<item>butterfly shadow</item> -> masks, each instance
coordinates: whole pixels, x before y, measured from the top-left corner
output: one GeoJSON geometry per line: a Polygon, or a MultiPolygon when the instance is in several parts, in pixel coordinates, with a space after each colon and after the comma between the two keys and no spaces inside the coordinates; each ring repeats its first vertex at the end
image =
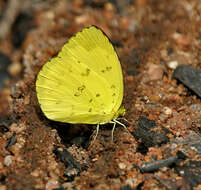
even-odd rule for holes
{"type": "Polygon", "coordinates": [[[90,139],[93,132],[93,128],[88,125],[80,124],[73,124],[65,123],[54,121],[51,120],[46,117],[38,106],[36,108],[36,113],[38,117],[39,120],[46,126],[56,130],[58,134],[61,139],[62,144],[63,144],[67,147],[69,147],[73,145],[74,144],[79,147],[87,148],[89,144],[90,139]]]}

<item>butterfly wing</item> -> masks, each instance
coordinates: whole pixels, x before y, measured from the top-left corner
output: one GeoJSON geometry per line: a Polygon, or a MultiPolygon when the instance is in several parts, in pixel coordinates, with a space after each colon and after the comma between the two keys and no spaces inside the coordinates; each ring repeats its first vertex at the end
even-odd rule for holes
{"type": "Polygon", "coordinates": [[[112,45],[100,29],[92,26],[83,30],[70,39],[68,43],[64,45],[61,51],[56,58],[54,58],[45,64],[39,73],[37,78],[36,85],[37,96],[42,110],[46,116],[50,119],[63,122],[76,123],[86,123],[90,124],[101,123],[106,123],[110,121],[115,113],[117,112],[122,102],[123,94],[123,81],[121,67],[117,56],[112,45]]]}

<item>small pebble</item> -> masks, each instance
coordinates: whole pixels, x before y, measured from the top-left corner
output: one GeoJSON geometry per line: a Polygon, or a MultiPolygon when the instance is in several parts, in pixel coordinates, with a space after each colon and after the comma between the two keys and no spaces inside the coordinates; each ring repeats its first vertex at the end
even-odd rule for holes
{"type": "Polygon", "coordinates": [[[176,69],[176,67],[180,64],[176,61],[171,61],[167,63],[167,66],[171,69],[176,69]]]}
{"type": "Polygon", "coordinates": [[[169,108],[169,107],[165,107],[164,106],[163,111],[166,115],[171,115],[172,113],[172,109],[169,108]]]}
{"type": "Polygon", "coordinates": [[[0,157],[0,171],[4,168],[3,159],[4,161],[3,157],[0,157]]]}
{"type": "Polygon", "coordinates": [[[173,38],[176,42],[176,43],[181,45],[188,46],[190,43],[190,41],[186,36],[176,32],[176,34],[175,32],[172,36],[173,38]]]}
{"type": "Polygon", "coordinates": [[[12,163],[12,157],[13,156],[9,155],[5,157],[4,160],[4,165],[6,166],[10,166],[12,163]]]}
{"type": "Polygon", "coordinates": [[[23,145],[23,141],[22,139],[20,143],[17,143],[15,144],[10,147],[10,151],[15,155],[20,155],[20,152],[23,145]]]}
{"type": "Polygon", "coordinates": [[[178,172],[182,175],[184,175],[184,171],[182,170],[178,172]]]}
{"type": "Polygon", "coordinates": [[[123,163],[119,163],[118,165],[121,170],[122,168],[122,170],[126,168],[126,165],[123,163]]]}
{"type": "Polygon", "coordinates": [[[193,104],[189,106],[189,109],[193,111],[194,112],[200,112],[201,110],[201,105],[199,104],[193,104]]]}
{"type": "Polygon", "coordinates": [[[22,70],[22,66],[20,62],[13,62],[13,63],[9,65],[8,70],[9,74],[13,76],[14,77],[18,75],[18,73],[19,75],[22,70]]]}
{"type": "Polygon", "coordinates": [[[170,148],[172,149],[170,150],[175,150],[175,149],[178,145],[174,143],[173,143],[170,148]]]}
{"type": "Polygon", "coordinates": [[[94,158],[93,157],[92,162],[96,162],[98,159],[99,158],[94,158]]]}
{"type": "Polygon", "coordinates": [[[49,19],[51,20],[55,19],[55,13],[53,11],[50,11],[46,12],[45,16],[49,19]]]}
{"type": "Polygon", "coordinates": [[[6,185],[0,185],[0,190],[7,190],[7,189],[6,185]]]}
{"type": "Polygon", "coordinates": [[[124,187],[129,190],[129,188],[132,189],[129,187],[133,187],[136,183],[138,181],[134,178],[130,178],[126,179],[126,183],[125,181],[126,185],[124,187]]]}
{"type": "Polygon", "coordinates": [[[51,190],[59,188],[59,185],[58,180],[52,179],[50,179],[46,184],[46,190],[51,190]]]}
{"type": "Polygon", "coordinates": [[[34,177],[39,177],[40,173],[41,172],[37,169],[36,169],[29,174],[34,177]]]}
{"type": "Polygon", "coordinates": [[[77,24],[81,24],[87,22],[89,19],[88,15],[83,15],[75,17],[75,21],[77,24]]]}
{"type": "Polygon", "coordinates": [[[66,189],[73,189],[73,184],[70,182],[66,182],[62,184],[63,188],[66,189]]]}
{"type": "Polygon", "coordinates": [[[160,65],[150,64],[148,69],[148,73],[150,80],[158,80],[162,79],[163,75],[163,70],[161,66],[160,65]]]}

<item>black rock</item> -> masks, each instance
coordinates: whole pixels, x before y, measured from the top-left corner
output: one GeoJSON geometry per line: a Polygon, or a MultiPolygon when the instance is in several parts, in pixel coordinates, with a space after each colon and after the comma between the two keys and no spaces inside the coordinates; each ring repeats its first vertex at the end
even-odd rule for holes
{"type": "Polygon", "coordinates": [[[66,167],[66,171],[65,169],[64,174],[68,179],[67,181],[71,181],[75,178],[74,177],[79,175],[81,171],[81,167],[79,163],[75,161],[71,154],[65,149],[58,147],[56,147],[54,151],[55,154],[57,158],[58,158],[63,162],[66,167]]]}
{"type": "Polygon", "coordinates": [[[6,118],[0,118],[0,136],[2,136],[2,134],[3,134],[8,131],[9,131],[9,127],[10,121],[6,118]]]}
{"type": "Polygon", "coordinates": [[[34,21],[34,17],[32,13],[31,15],[31,12],[27,13],[28,12],[23,12],[19,14],[19,15],[16,19],[12,27],[13,34],[12,35],[12,40],[14,47],[19,48],[22,44],[27,34],[31,29],[35,27],[34,21]]]}
{"type": "Polygon", "coordinates": [[[5,53],[0,52],[0,88],[1,90],[4,86],[6,80],[10,77],[7,71],[8,66],[11,64],[11,61],[9,57],[4,54],[5,53]]]}
{"type": "Polygon", "coordinates": [[[120,188],[120,190],[134,190],[129,186],[131,185],[126,184],[126,185],[120,188]]]}
{"type": "Polygon", "coordinates": [[[55,188],[52,190],[64,190],[66,189],[62,186],[58,187],[60,188],[55,188]]]}
{"type": "Polygon", "coordinates": [[[9,131],[9,128],[12,123],[16,122],[15,117],[15,115],[13,114],[10,116],[0,117],[0,136],[1,136],[5,133],[9,131]]]}
{"type": "Polygon", "coordinates": [[[170,133],[168,130],[162,127],[157,127],[157,125],[155,122],[155,121],[147,119],[148,118],[140,117],[138,120],[138,126],[134,128],[133,135],[137,141],[138,140],[141,139],[141,140],[145,147],[151,147],[156,145],[160,145],[168,142],[169,140],[168,136],[166,135],[170,133]]]}
{"type": "Polygon", "coordinates": [[[185,155],[182,151],[178,151],[177,154],[178,159],[181,160],[185,160],[189,157],[185,155]]]}
{"type": "Polygon", "coordinates": [[[180,65],[175,69],[173,74],[173,78],[176,79],[182,83],[188,88],[191,90],[201,98],[201,70],[199,70],[191,66],[184,65],[180,65]]]}
{"type": "Polygon", "coordinates": [[[183,147],[183,149],[187,152],[188,152],[190,147],[190,150],[192,146],[193,147],[197,150],[196,153],[196,154],[201,155],[201,139],[200,135],[192,131],[189,133],[190,134],[181,139],[175,139],[171,142],[174,143],[184,146],[183,147]]]}
{"type": "Polygon", "coordinates": [[[148,162],[144,162],[141,166],[140,168],[139,168],[142,173],[147,172],[153,172],[159,169],[159,168],[166,167],[172,165],[176,160],[177,162],[178,158],[177,156],[172,156],[174,157],[166,158],[168,159],[159,160],[148,162]]]}
{"type": "Polygon", "coordinates": [[[171,55],[174,51],[174,49],[173,48],[169,48],[167,52],[168,52],[168,55],[171,55]]]}
{"type": "Polygon", "coordinates": [[[200,182],[201,184],[201,162],[199,161],[190,160],[190,161],[184,164],[183,166],[179,165],[176,166],[175,169],[178,174],[186,179],[192,187],[196,187],[200,182]]]}
{"type": "Polygon", "coordinates": [[[9,152],[10,151],[10,147],[15,144],[16,144],[17,140],[17,137],[15,132],[12,136],[13,137],[11,137],[8,139],[6,148],[9,152]]]}

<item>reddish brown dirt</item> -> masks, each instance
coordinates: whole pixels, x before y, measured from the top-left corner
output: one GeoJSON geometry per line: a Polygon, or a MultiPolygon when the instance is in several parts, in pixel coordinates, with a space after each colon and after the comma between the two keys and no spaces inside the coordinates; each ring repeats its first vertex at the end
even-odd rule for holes
{"type": "Polygon", "coordinates": [[[8,80],[5,88],[0,91],[0,190],[62,189],[99,190],[141,189],[146,190],[155,189],[193,189],[197,190],[201,189],[201,179],[194,183],[177,171],[178,167],[189,163],[190,160],[201,162],[201,152],[192,145],[192,141],[201,144],[201,101],[199,97],[172,78],[173,70],[171,63],[191,65],[201,70],[201,5],[200,0],[165,1],[161,0],[142,0],[130,1],[129,5],[120,1],[113,4],[103,0],[91,1],[77,0],[69,1],[61,0],[55,2],[50,0],[47,5],[39,2],[34,6],[26,9],[31,10],[34,17],[33,21],[35,26],[27,35],[20,48],[14,48],[12,44],[12,30],[5,40],[0,41],[0,50],[9,56],[13,63],[19,62],[21,71],[8,80]],[[97,139],[93,142],[93,127],[86,125],[72,125],[59,123],[48,120],[41,111],[36,97],[35,82],[38,71],[47,60],[56,55],[66,41],[77,32],[90,25],[95,25],[101,28],[108,36],[114,44],[123,67],[125,91],[123,104],[126,109],[125,117],[129,122],[124,122],[131,134],[118,125],[115,130],[113,143],[111,143],[111,125],[101,126],[97,139]],[[141,116],[155,121],[158,127],[153,129],[160,132],[162,127],[168,130],[168,142],[141,147],[143,140],[134,138],[133,132],[138,126],[138,120],[141,116]],[[152,172],[143,172],[139,169],[144,162],[166,159],[175,155],[181,150],[188,158],[180,163],[164,167],[152,172]],[[66,176],[65,172],[70,169],[55,155],[55,147],[68,150],[76,162],[80,164],[80,171],[73,177],[66,176]],[[16,142],[8,146],[9,142],[15,138],[16,142]],[[79,138],[81,142],[78,146],[79,138]]]}

